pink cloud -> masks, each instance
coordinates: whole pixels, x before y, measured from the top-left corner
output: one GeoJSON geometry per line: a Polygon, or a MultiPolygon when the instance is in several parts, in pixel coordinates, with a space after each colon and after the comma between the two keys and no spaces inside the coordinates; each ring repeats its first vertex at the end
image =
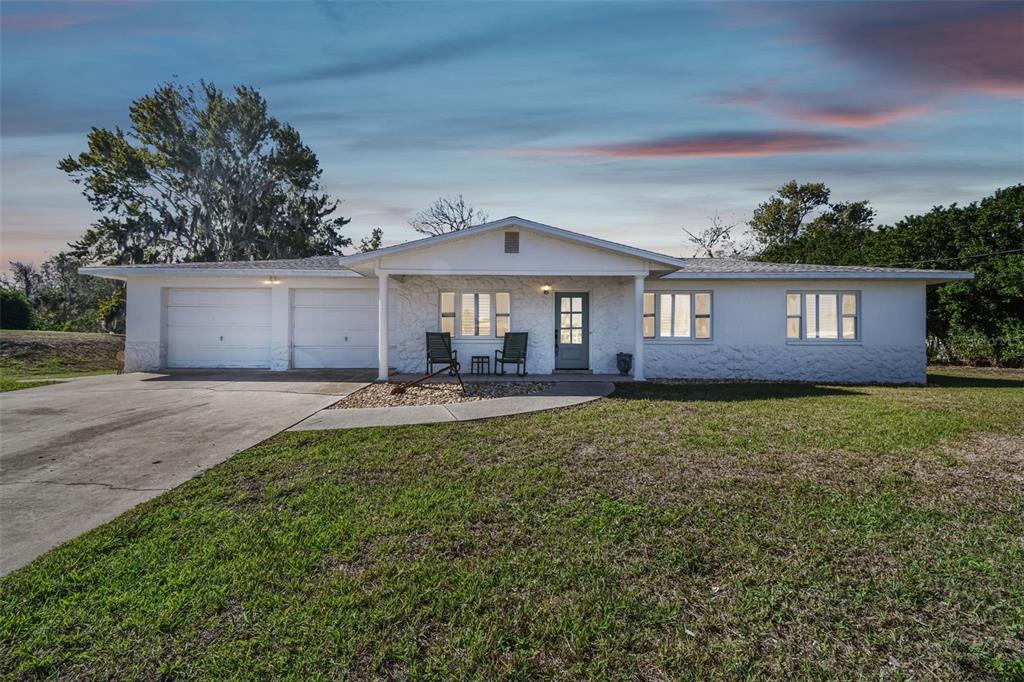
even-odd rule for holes
{"type": "Polygon", "coordinates": [[[1017,2],[979,2],[891,3],[866,3],[791,7],[786,4],[774,9],[777,17],[786,22],[787,27],[797,26],[797,37],[829,46],[843,56],[871,66],[884,78],[894,77],[934,91],[974,92],[993,95],[1024,96],[1024,4],[1017,2]]]}
{"type": "Polygon", "coordinates": [[[661,138],[652,140],[612,144],[524,150],[515,153],[530,156],[571,156],[622,159],[735,157],[758,157],[850,151],[878,147],[857,139],[835,134],[795,131],[755,131],[751,132],[728,132],[661,138]]]}
{"type": "Polygon", "coordinates": [[[800,93],[776,91],[756,86],[733,91],[719,92],[712,96],[713,102],[754,108],[769,114],[812,124],[862,129],[885,125],[933,114],[933,110],[926,103],[909,101],[906,95],[897,96],[874,93],[852,103],[849,93],[800,93]]]}
{"type": "Polygon", "coordinates": [[[829,106],[803,106],[796,105],[785,108],[785,112],[792,117],[809,123],[862,129],[894,123],[908,119],[924,116],[929,113],[928,107],[921,105],[887,107],[829,106]]]}
{"type": "Polygon", "coordinates": [[[3,31],[24,32],[33,32],[55,30],[93,22],[110,16],[105,14],[84,14],[80,13],[66,14],[34,13],[26,13],[24,14],[6,14],[0,17],[0,27],[3,31]]]}

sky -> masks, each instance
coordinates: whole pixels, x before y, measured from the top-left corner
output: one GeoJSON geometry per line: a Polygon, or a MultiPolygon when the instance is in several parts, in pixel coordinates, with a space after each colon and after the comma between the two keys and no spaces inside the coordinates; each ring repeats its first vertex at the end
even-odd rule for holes
{"type": "Polygon", "coordinates": [[[256,86],[266,98],[272,115],[295,126],[322,162],[324,189],[342,201],[340,214],[353,219],[346,231],[356,242],[379,225],[387,246],[416,237],[406,221],[438,196],[460,194],[493,219],[514,215],[676,256],[693,254],[681,228],[699,232],[717,213],[727,223],[744,223],[758,203],[789,179],[826,182],[836,200],[870,199],[882,224],[943,204],[969,202],[1024,179],[1024,2],[703,3],[613,2],[166,2],[7,2],[0,12],[0,259],[40,262],[79,236],[97,216],[56,163],[83,150],[90,127],[128,127],[128,105],[163,82],[256,86]]]}

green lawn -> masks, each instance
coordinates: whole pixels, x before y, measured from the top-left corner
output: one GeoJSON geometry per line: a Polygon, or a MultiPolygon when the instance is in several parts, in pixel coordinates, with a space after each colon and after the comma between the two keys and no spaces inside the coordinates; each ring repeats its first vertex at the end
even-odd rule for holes
{"type": "Polygon", "coordinates": [[[0,582],[0,674],[10,677],[135,678],[540,678],[652,680],[690,678],[1023,678],[1024,655],[1024,375],[995,372],[943,371],[925,388],[840,387],[762,384],[625,385],[608,399],[570,409],[481,422],[280,435],[36,561],[0,582]]]}
{"type": "Polygon", "coordinates": [[[54,383],[50,381],[25,382],[21,379],[35,379],[62,378],[112,373],[117,370],[116,352],[123,350],[124,337],[107,334],[26,330],[0,330],[0,392],[43,386],[54,383]]]}

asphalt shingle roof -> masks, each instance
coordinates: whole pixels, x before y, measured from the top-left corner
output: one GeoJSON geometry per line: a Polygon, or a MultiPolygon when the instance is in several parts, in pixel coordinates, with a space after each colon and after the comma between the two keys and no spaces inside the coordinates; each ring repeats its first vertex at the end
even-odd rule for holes
{"type": "Polygon", "coordinates": [[[189,262],[185,263],[153,264],[130,266],[134,269],[149,269],[158,270],[163,269],[186,270],[190,269],[201,270],[254,270],[258,271],[269,270],[279,271],[294,270],[346,270],[341,264],[343,256],[314,256],[300,259],[284,259],[252,261],[189,262]]]}
{"type": "Polygon", "coordinates": [[[794,273],[876,273],[936,275],[945,274],[956,271],[923,269],[858,266],[845,266],[810,264],[795,264],[764,262],[724,258],[685,258],[685,266],[676,272],[683,273],[749,273],[753,274],[794,273]]]}

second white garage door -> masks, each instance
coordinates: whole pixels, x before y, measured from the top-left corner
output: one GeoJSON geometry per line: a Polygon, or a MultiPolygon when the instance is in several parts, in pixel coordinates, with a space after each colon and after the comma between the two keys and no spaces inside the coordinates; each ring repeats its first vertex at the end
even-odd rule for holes
{"type": "Polygon", "coordinates": [[[167,366],[173,368],[268,368],[270,364],[271,304],[270,291],[266,289],[181,289],[167,289],[166,310],[167,340],[167,366]]]}
{"type": "Polygon", "coordinates": [[[293,294],[292,324],[293,368],[369,368],[377,366],[377,291],[373,289],[294,289],[293,294]]]}

